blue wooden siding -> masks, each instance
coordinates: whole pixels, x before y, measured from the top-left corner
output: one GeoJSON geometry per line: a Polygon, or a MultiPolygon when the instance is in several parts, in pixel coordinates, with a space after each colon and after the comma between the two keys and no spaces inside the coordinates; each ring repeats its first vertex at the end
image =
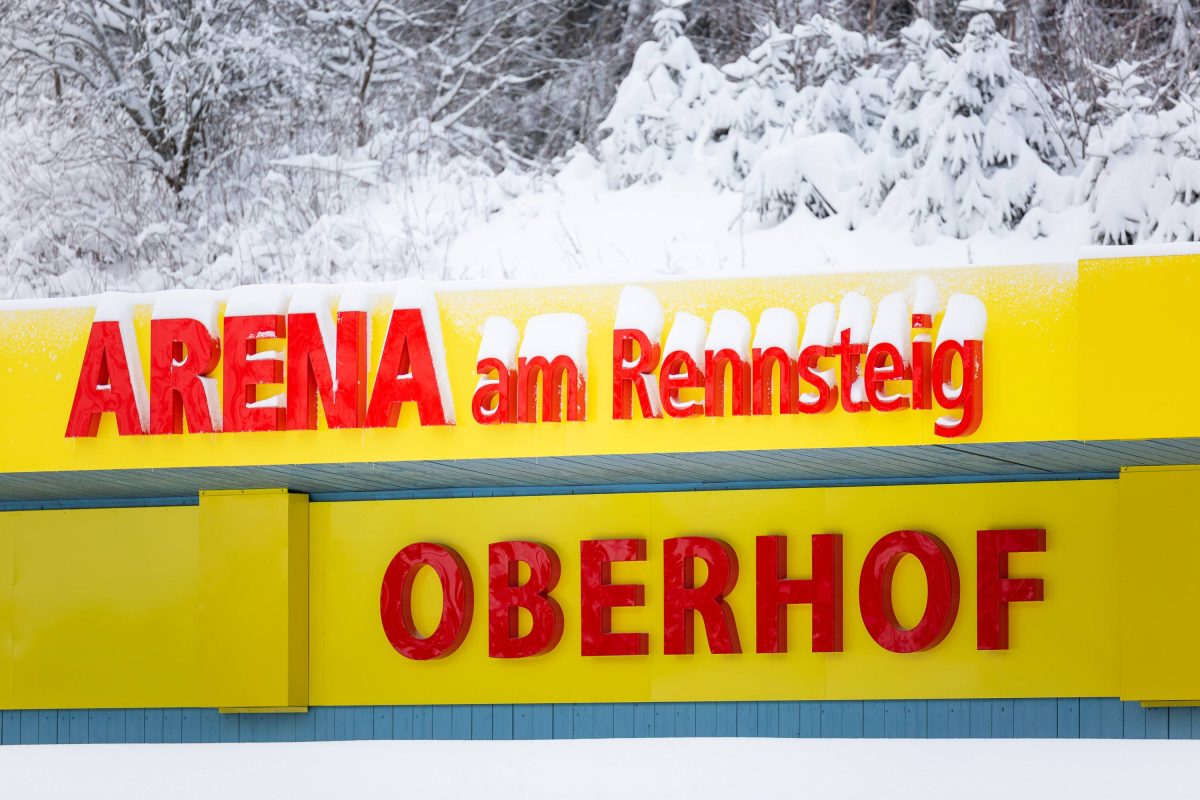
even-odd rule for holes
{"type": "Polygon", "coordinates": [[[273,742],[376,739],[471,740],[673,737],[877,738],[1053,738],[1200,739],[1200,709],[1191,707],[1149,708],[1115,699],[1063,698],[1059,699],[880,701],[743,702],[511,705],[320,707],[298,714],[220,714],[214,709],[132,709],[0,711],[0,744],[215,742],[273,742]]]}

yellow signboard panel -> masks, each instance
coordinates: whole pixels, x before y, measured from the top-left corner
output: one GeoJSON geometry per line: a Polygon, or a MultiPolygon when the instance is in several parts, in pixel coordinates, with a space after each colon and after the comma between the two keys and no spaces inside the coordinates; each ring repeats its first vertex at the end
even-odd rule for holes
{"type": "MultiPolygon", "coordinates": [[[[313,504],[312,704],[321,705],[438,703],[1099,696],[1117,695],[1116,498],[1114,481],[784,490],[313,504]],[[953,553],[960,576],[961,602],[950,635],[927,652],[898,654],[882,649],[865,629],[858,603],[859,572],[872,545],[887,533],[909,527],[941,538],[953,553]],[[390,646],[379,621],[379,591],[383,568],[399,549],[418,540],[450,545],[461,555],[475,581],[476,600],[471,628],[459,650],[438,660],[416,661],[402,657],[390,646]],[[789,536],[789,575],[810,576],[809,535],[837,531],[844,537],[843,653],[811,653],[811,608],[797,605],[789,613],[789,653],[755,653],[755,537],[769,533],[789,536]],[[548,654],[526,659],[488,658],[487,543],[524,538],[552,547],[561,560],[561,580],[553,594],[563,607],[566,622],[562,641],[548,654]],[[731,545],[741,565],[737,585],[729,596],[743,649],[740,654],[710,655],[702,626],[696,628],[694,655],[663,655],[663,540],[684,535],[716,537],[731,545]],[[648,656],[580,656],[580,539],[645,537],[647,560],[614,565],[612,582],[645,584],[645,607],[613,611],[613,630],[648,632],[648,656]],[[1011,575],[1044,578],[1045,601],[1010,604],[1011,648],[981,653],[976,642],[976,536],[979,529],[1045,527],[1047,552],[1011,555],[1011,575]]],[[[894,583],[897,617],[910,627],[920,618],[926,601],[922,569],[911,558],[902,563],[894,583]]],[[[437,582],[415,589],[417,623],[432,631],[442,604],[437,582]]]]}
{"type": "MultiPolygon", "coordinates": [[[[90,305],[29,310],[14,302],[0,308],[0,472],[370,461],[903,445],[945,443],[933,430],[942,409],[849,413],[839,407],[827,414],[751,415],[653,419],[613,419],[613,326],[622,285],[438,290],[436,300],[456,425],[421,425],[412,402],[405,403],[395,427],[329,430],[302,430],[238,433],[118,436],[112,413],[103,415],[96,437],[64,437],[93,316],[90,305]],[[586,420],[482,426],[472,418],[471,401],[479,379],[475,366],[485,320],[501,315],[522,331],[533,316],[561,312],[579,314],[587,324],[586,420]]],[[[912,294],[919,278],[930,279],[943,300],[957,292],[977,296],[985,308],[982,423],[974,434],[955,442],[993,442],[1118,437],[1130,434],[1200,435],[1200,425],[1180,416],[1168,423],[1153,415],[1128,415],[1116,393],[1094,391],[1095,376],[1111,365],[1106,342],[1127,335],[1133,324],[1110,327],[1095,323],[1122,312],[1126,283],[1102,283],[1084,277],[1122,268],[1109,261],[1074,266],[1041,266],[647,283],[660,300],[665,316],[664,338],[681,311],[710,322],[719,309],[737,310],[756,326],[764,309],[780,306],[797,314],[802,330],[807,312],[819,303],[836,303],[856,291],[876,305],[889,293],[912,294]],[[1086,349],[1081,351],[1080,316],[1089,322],[1086,349]]],[[[391,312],[391,286],[372,287],[368,368],[373,386],[391,312]]],[[[132,310],[143,372],[149,376],[151,295],[132,310]]],[[[1179,257],[1163,263],[1153,280],[1169,282],[1200,271],[1200,257],[1179,257]]]]}
{"type": "MultiPolygon", "coordinates": [[[[247,495],[244,520],[230,506],[205,514],[195,507],[8,512],[0,519],[0,708],[189,706],[256,707],[381,704],[1112,696],[1158,702],[1200,699],[1191,622],[1198,598],[1189,566],[1197,537],[1179,502],[1200,472],[1151,472],[1093,481],[329,503],[296,504],[271,509],[271,495],[247,495]],[[864,565],[877,542],[897,530],[921,531],[939,538],[953,559],[959,587],[958,610],[941,641],[920,652],[892,652],[867,627],[862,596],[864,565]],[[396,652],[381,621],[380,595],[385,569],[401,549],[422,541],[454,549],[471,577],[475,606],[459,649],[432,660],[413,660],[396,652]],[[562,640],[542,656],[505,659],[489,657],[488,544],[515,540],[533,541],[558,553],[562,576],[551,594],[564,611],[562,640]],[[787,611],[787,652],[760,652],[756,631],[757,536],[788,536],[786,578],[812,576],[811,535],[842,534],[842,644],[831,652],[812,652],[812,607],[800,603],[787,611]],[[738,578],[726,595],[741,651],[714,656],[697,615],[693,655],[665,654],[665,540],[682,536],[710,537],[728,544],[738,561],[738,578]],[[612,609],[611,631],[647,633],[645,655],[582,655],[581,540],[644,538],[646,559],[612,564],[611,583],[644,585],[644,606],[612,609]],[[979,530],[1043,529],[1046,549],[1013,551],[1006,560],[1009,579],[1041,579],[1044,599],[1014,597],[1007,604],[1008,648],[980,650],[979,530]],[[308,648],[294,633],[297,599],[308,602],[308,648]],[[308,544],[308,579],[296,580],[308,544]],[[258,543],[250,550],[230,539],[230,533],[258,543]]],[[[921,619],[931,594],[919,560],[905,555],[890,579],[896,625],[907,630],[921,619]]],[[[428,636],[439,623],[443,599],[432,570],[420,569],[412,584],[412,621],[420,636],[428,636]]],[[[702,586],[707,573],[701,564],[694,578],[702,586]]],[[[521,632],[531,623],[522,611],[521,632]]]]}

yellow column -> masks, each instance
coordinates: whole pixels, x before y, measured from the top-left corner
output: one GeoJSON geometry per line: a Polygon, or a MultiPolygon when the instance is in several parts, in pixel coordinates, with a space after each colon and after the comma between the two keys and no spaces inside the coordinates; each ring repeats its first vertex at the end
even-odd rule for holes
{"type": "Polygon", "coordinates": [[[308,496],[289,493],[283,489],[200,492],[200,691],[206,705],[245,711],[302,708],[308,705],[308,585],[309,565],[308,496]]]}
{"type": "Polygon", "coordinates": [[[14,705],[13,674],[14,588],[15,570],[14,547],[15,534],[11,526],[3,524],[3,517],[0,515],[0,708],[9,708],[14,705]]]}
{"type": "Polygon", "coordinates": [[[1119,479],[1120,526],[1118,548],[1120,606],[1120,682],[1122,699],[1142,701],[1147,704],[1200,704],[1200,636],[1196,635],[1196,619],[1200,611],[1200,515],[1196,514],[1195,501],[1200,495],[1200,466],[1124,468],[1119,479]]]}

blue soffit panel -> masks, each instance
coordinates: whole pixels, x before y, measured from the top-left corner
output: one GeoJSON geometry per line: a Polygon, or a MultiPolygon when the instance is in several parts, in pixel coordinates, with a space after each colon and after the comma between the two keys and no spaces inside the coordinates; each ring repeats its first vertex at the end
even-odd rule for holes
{"type": "Polygon", "coordinates": [[[281,487],[312,495],[315,501],[396,498],[650,491],[689,491],[713,489],[1112,478],[1124,467],[1200,463],[1200,439],[1120,441],[1058,441],[819,449],[704,452],[520,458],[143,469],[0,474],[0,510],[110,505],[193,504],[199,490],[281,487]]]}

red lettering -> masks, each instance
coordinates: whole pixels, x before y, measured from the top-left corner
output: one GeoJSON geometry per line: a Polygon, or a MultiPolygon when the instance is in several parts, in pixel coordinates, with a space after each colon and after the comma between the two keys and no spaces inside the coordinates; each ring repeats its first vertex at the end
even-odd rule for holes
{"type": "Polygon", "coordinates": [[[517,372],[512,370],[499,358],[489,357],[481,360],[477,363],[476,372],[482,377],[472,398],[472,415],[476,422],[483,424],[517,423],[517,372]],[[495,378],[490,377],[494,372],[495,378]]]}
{"type": "Polygon", "coordinates": [[[669,353],[663,361],[660,393],[662,408],[667,415],[676,418],[682,418],[704,414],[703,404],[694,400],[682,401],[679,396],[681,390],[699,388],[705,385],[704,373],[690,354],[685,351],[680,350],[669,353]]]}
{"type": "Polygon", "coordinates": [[[555,552],[547,546],[525,541],[509,541],[489,545],[489,655],[494,658],[526,658],[550,652],[558,643],[563,633],[564,617],[561,607],[550,595],[558,582],[560,574],[560,562],[555,552]],[[520,609],[526,610],[532,618],[532,628],[523,636],[519,634],[520,609]],[[528,565],[530,576],[523,585],[519,582],[520,563],[528,565]]]}
{"type": "Polygon", "coordinates": [[[235,432],[283,430],[285,421],[285,409],[277,405],[259,405],[257,391],[258,385],[283,383],[284,377],[284,362],[271,351],[259,353],[258,340],[283,338],[285,334],[285,322],[284,315],[269,315],[225,316],[223,326],[225,353],[223,365],[224,430],[235,432]]]}
{"type": "Polygon", "coordinates": [[[387,567],[383,578],[380,599],[381,620],[385,634],[392,645],[401,655],[414,660],[428,660],[442,658],[451,654],[461,645],[469,630],[473,608],[473,589],[468,568],[457,552],[450,548],[431,543],[414,543],[399,551],[387,567]],[[438,625],[430,636],[424,638],[417,629],[412,616],[412,586],[419,569],[427,566],[434,570],[440,582],[442,591],[442,610],[438,625]]]}
{"type": "Polygon", "coordinates": [[[96,321],[91,327],[65,435],[67,437],[94,437],[97,433],[101,415],[105,413],[114,413],[119,435],[132,435],[144,433],[145,428],[133,384],[134,379],[141,380],[141,375],[134,375],[130,369],[141,369],[141,364],[130,365],[119,323],[115,321],[96,321]]]}
{"type": "Polygon", "coordinates": [[[204,380],[215,370],[220,358],[220,343],[199,320],[184,318],[151,320],[150,432],[154,434],[181,434],[186,417],[188,431],[195,433],[210,433],[220,429],[220,419],[214,420],[215,379],[204,380]]]}
{"type": "Polygon", "coordinates": [[[738,574],[738,562],[736,554],[728,544],[714,539],[702,537],[678,537],[664,541],[664,652],[669,655],[694,654],[694,614],[699,613],[704,623],[710,652],[714,654],[732,654],[741,652],[735,618],[726,598],[736,585],[738,574]],[[701,586],[695,586],[695,560],[705,561],[708,576],[701,586]]]}
{"type": "Polygon", "coordinates": [[[908,408],[910,403],[909,398],[899,395],[884,398],[885,382],[903,380],[906,372],[899,348],[891,343],[883,342],[875,345],[870,351],[866,360],[864,379],[865,391],[870,407],[878,411],[886,412],[908,408]]]}
{"type": "Polygon", "coordinates": [[[932,345],[930,332],[932,328],[932,314],[912,314],[911,318],[914,335],[912,345],[912,408],[926,410],[932,407],[931,366],[932,362],[932,345]]]}
{"type": "Polygon", "coordinates": [[[1008,604],[1014,602],[1041,602],[1044,598],[1044,581],[1040,578],[1009,578],[1008,554],[1016,552],[1046,552],[1046,535],[1044,529],[1013,529],[1009,530],[982,530],[977,532],[977,600],[978,606],[977,629],[977,650],[1005,650],[1009,648],[1009,623],[1008,604]]]}
{"type": "Polygon", "coordinates": [[[934,354],[932,367],[933,395],[939,405],[946,410],[961,409],[962,413],[958,421],[948,417],[939,418],[935,424],[935,433],[940,436],[954,438],[971,435],[977,430],[982,418],[983,390],[983,342],[978,340],[968,340],[964,342],[949,340],[939,344],[934,354]],[[956,355],[960,359],[962,366],[962,382],[956,390],[951,385],[953,362],[956,355]]]}
{"type": "Polygon", "coordinates": [[[909,653],[927,650],[941,642],[949,632],[957,615],[959,600],[959,575],[952,553],[940,539],[928,533],[903,529],[889,534],[875,543],[865,559],[860,579],[859,598],[863,622],[869,633],[878,644],[891,652],[909,653]],[[912,629],[903,628],[895,614],[892,595],[892,582],[896,568],[902,558],[910,554],[916,556],[924,569],[928,589],[926,607],[920,622],[912,629]]]}
{"type": "Polygon", "coordinates": [[[779,414],[796,414],[798,386],[796,364],[781,347],[771,347],[764,350],[756,348],[752,351],[753,377],[752,395],[753,399],[753,414],[758,415],[771,415],[773,408],[773,385],[772,376],[778,366],[779,406],[779,414]]]}
{"type": "Polygon", "coordinates": [[[642,561],[646,560],[646,541],[642,539],[605,539],[580,541],[581,565],[581,654],[585,656],[644,655],[648,654],[648,635],[644,633],[612,632],[612,608],[639,607],[644,605],[645,588],[640,584],[611,584],[611,566],[613,562],[642,561]]]}
{"type": "Polygon", "coordinates": [[[711,417],[725,416],[725,377],[727,369],[730,377],[732,414],[736,416],[748,415],[751,411],[750,397],[752,380],[751,367],[736,351],[727,348],[716,351],[705,350],[705,394],[704,413],[711,417]]]}
{"type": "Polygon", "coordinates": [[[828,413],[836,407],[838,398],[836,393],[818,368],[819,358],[833,356],[837,348],[820,345],[811,345],[801,352],[797,362],[799,375],[799,379],[812,386],[816,391],[816,395],[802,394],[798,400],[798,406],[801,413],[810,414],[828,413]]]}
{"type": "Polygon", "coordinates": [[[371,427],[396,427],[404,402],[416,403],[421,426],[453,424],[453,419],[448,419],[431,350],[429,338],[422,312],[414,308],[395,308],[393,312],[384,343],[374,387],[367,412],[366,426],[371,427]]]}
{"type": "Polygon", "coordinates": [[[843,329],[840,336],[840,344],[835,347],[840,356],[840,387],[841,403],[844,410],[849,413],[865,411],[871,407],[865,399],[860,401],[853,399],[853,389],[859,377],[859,359],[866,351],[866,345],[850,341],[851,333],[850,329],[843,329]]]}
{"type": "Polygon", "coordinates": [[[542,356],[518,359],[517,397],[517,417],[519,422],[535,422],[537,418],[538,383],[541,378],[542,422],[562,422],[563,383],[566,382],[566,416],[568,421],[583,421],[586,416],[586,386],[585,381],[573,359],[565,355],[560,355],[550,360],[542,356]]]}
{"type": "Polygon", "coordinates": [[[662,416],[660,407],[656,409],[657,391],[652,391],[647,382],[654,380],[653,371],[657,368],[661,354],[660,346],[652,343],[643,331],[632,329],[618,329],[613,331],[613,419],[632,419],[632,398],[636,394],[642,418],[658,418],[662,416]],[[636,344],[638,356],[634,361],[634,348],[636,344]]]}
{"type": "Polygon", "coordinates": [[[812,652],[840,652],[842,648],[842,538],[840,534],[818,534],[811,537],[812,559],[812,579],[787,579],[787,537],[776,535],[756,537],[756,607],[757,615],[756,648],[759,653],[788,653],[787,620],[788,605],[807,604],[812,605],[812,652]]]}
{"type": "Polygon", "coordinates": [[[317,396],[324,409],[328,427],[334,429],[362,427],[366,409],[366,365],[367,317],[364,311],[346,311],[337,313],[334,356],[335,366],[331,371],[329,356],[316,314],[311,312],[289,314],[287,318],[287,387],[286,420],[288,429],[317,429],[317,396]]]}

